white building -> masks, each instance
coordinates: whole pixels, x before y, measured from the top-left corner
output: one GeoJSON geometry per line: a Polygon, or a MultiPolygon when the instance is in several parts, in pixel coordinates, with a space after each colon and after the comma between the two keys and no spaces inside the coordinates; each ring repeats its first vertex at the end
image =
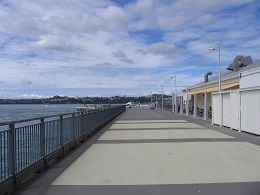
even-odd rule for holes
{"type": "MultiPolygon", "coordinates": [[[[184,107],[183,108],[190,111],[185,113],[187,116],[191,115],[195,118],[203,116],[203,119],[206,120],[212,116],[209,111],[212,107],[212,93],[217,92],[218,90],[218,75],[211,78],[207,78],[212,74],[209,72],[205,74],[204,82],[202,82],[187,88],[185,93],[181,94],[181,103],[180,107],[184,107]],[[190,100],[185,103],[185,108],[183,99],[190,100]],[[201,110],[204,113],[200,113],[201,110]]],[[[240,88],[244,90],[251,87],[252,83],[256,88],[260,86],[259,83],[259,73],[255,74],[259,69],[260,65],[260,61],[253,62],[250,56],[246,57],[246,58],[240,55],[235,57],[232,64],[230,64],[227,68],[228,71],[224,72],[221,76],[221,87],[224,92],[236,89],[240,89],[240,88]],[[245,76],[247,75],[254,75],[252,76],[245,76]]],[[[220,101],[218,107],[219,108],[223,107],[223,102],[220,101]]],[[[223,125],[220,120],[219,125],[223,125]]],[[[221,109],[217,112],[223,112],[221,109]]],[[[215,111],[218,109],[215,107],[215,111]]],[[[182,113],[182,110],[179,112],[182,113]]],[[[219,118],[223,118],[223,116],[219,118]]]]}

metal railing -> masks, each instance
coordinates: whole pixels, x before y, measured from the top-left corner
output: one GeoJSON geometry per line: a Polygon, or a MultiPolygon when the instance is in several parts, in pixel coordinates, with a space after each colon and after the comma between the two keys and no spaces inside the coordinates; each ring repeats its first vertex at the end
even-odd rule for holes
{"type": "MultiPolygon", "coordinates": [[[[59,154],[64,152],[65,147],[71,144],[76,146],[79,138],[79,142],[98,128],[102,126],[117,116],[125,110],[125,106],[116,106],[118,107],[107,108],[89,111],[87,112],[78,112],[59,115],[55,115],[23,120],[0,123],[0,147],[0,190],[4,182],[11,179],[13,189],[17,184],[16,178],[20,173],[25,172],[36,164],[40,162],[41,166],[33,169],[36,171],[43,170],[48,167],[48,162],[45,160],[51,155],[58,151],[59,154]]],[[[27,171],[26,175],[31,175],[27,171]]]]}

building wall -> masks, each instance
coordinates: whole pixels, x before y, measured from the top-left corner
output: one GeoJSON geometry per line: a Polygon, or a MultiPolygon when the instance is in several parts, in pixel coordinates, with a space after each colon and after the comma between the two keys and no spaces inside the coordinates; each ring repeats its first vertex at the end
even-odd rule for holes
{"type": "Polygon", "coordinates": [[[204,97],[202,93],[198,94],[197,95],[197,107],[203,109],[204,105],[204,97]]]}
{"type": "MultiPolygon", "coordinates": [[[[202,108],[203,110],[204,106],[204,93],[199,93],[201,94],[197,94],[197,106],[198,108],[202,108]]],[[[211,93],[207,93],[207,102],[208,106],[211,106],[211,93]]]]}
{"type": "MultiPolygon", "coordinates": [[[[193,92],[194,91],[206,89],[214,87],[218,87],[218,82],[214,82],[214,83],[209,82],[207,83],[206,83],[201,86],[195,87],[191,89],[189,89],[189,92],[193,92]]],[[[237,77],[232,78],[224,80],[221,81],[221,85],[223,85],[221,86],[234,83],[238,83],[239,81],[239,74],[237,74],[237,77]]]]}
{"type": "Polygon", "coordinates": [[[240,83],[240,87],[241,89],[245,88],[254,87],[259,87],[260,85],[260,67],[253,69],[249,71],[243,72],[245,73],[241,73],[240,83]]]}

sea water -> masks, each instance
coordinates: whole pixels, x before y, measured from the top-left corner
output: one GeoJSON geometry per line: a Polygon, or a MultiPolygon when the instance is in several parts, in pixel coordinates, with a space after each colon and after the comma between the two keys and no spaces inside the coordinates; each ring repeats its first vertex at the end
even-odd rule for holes
{"type": "Polygon", "coordinates": [[[76,112],[76,111],[75,107],[80,106],[84,106],[80,104],[52,104],[48,105],[40,104],[0,104],[0,123],[3,122],[14,121],[18,120],[27,119],[45,116],[52,115],[69,113],[76,112]]]}

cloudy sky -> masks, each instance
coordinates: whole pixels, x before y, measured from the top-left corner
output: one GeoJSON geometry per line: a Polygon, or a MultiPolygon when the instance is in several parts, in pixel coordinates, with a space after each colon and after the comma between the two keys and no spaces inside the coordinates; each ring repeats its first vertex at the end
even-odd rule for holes
{"type": "Polygon", "coordinates": [[[56,95],[77,96],[109,96],[118,95],[135,96],[146,95],[157,92],[161,93],[163,83],[165,94],[172,94],[174,84],[172,76],[176,74],[178,90],[203,81],[204,72],[211,71],[217,76],[218,52],[208,50],[209,45],[217,48],[217,42],[220,42],[222,72],[232,61],[236,55],[251,56],[254,61],[259,60],[260,46],[260,0],[94,0],[0,0],[0,98],[28,98],[47,97],[56,95]]]}

